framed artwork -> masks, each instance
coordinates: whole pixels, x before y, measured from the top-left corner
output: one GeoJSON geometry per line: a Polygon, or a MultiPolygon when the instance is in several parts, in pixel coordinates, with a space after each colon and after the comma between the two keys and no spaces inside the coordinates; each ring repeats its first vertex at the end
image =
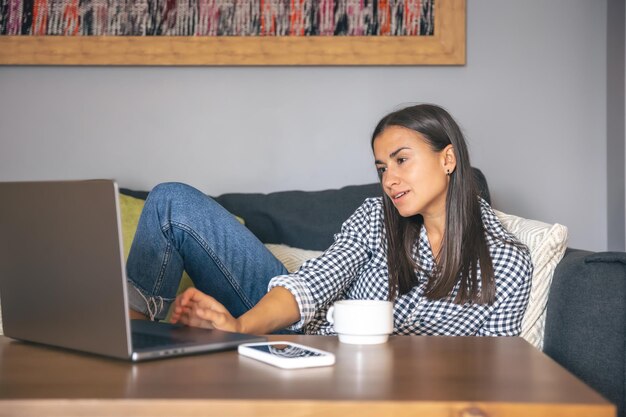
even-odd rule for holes
{"type": "Polygon", "coordinates": [[[0,0],[0,65],[213,65],[464,65],[466,52],[466,0],[0,0]]]}

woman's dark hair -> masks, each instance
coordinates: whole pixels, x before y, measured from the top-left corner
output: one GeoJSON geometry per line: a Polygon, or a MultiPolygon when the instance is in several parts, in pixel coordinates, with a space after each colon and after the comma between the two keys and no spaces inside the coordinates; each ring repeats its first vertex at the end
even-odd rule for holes
{"type": "MultiPolygon", "coordinates": [[[[495,283],[493,267],[486,240],[477,188],[464,137],[458,125],[447,111],[435,105],[422,104],[405,108],[389,114],[380,121],[373,132],[371,143],[373,149],[376,138],[389,126],[399,126],[418,132],[434,151],[441,151],[451,143],[456,157],[456,168],[450,175],[446,199],[446,222],[439,255],[434,269],[427,283],[425,294],[428,299],[449,298],[458,284],[458,291],[453,303],[463,304],[469,302],[481,304],[492,304],[495,299],[495,283]]],[[[394,300],[397,296],[408,293],[417,283],[416,271],[420,268],[411,254],[416,250],[423,221],[422,216],[402,217],[387,195],[383,192],[389,278],[389,299],[394,300]]]]}

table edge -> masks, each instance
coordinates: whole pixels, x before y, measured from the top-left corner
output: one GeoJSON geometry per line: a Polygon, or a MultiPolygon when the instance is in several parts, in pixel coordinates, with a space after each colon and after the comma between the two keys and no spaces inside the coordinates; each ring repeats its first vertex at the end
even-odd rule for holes
{"type": "Polygon", "coordinates": [[[66,416],[70,417],[96,414],[101,417],[122,415],[142,417],[147,416],[168,416],[175,415],[183,417],[205,416],[209,409],[213,415],[234,416],[253,415],[257,417],[273,417],[277,415],[306,417],[311,416],[343,417],[347,415],[358,415],[362,417],[389,415],[396,417],[406,417],[425,414],[433,417],[444,416],[473,416],[488,415],[492,417],[504,416],[519,417],[550,415],[556,417],[562,416],[581,417],[593,416],[604,417],[616,417],[616,408],[612,403],[601,404],[482,402],[390,401],[297,400],[266,400],[234,399],[230,400],[174,399],[170,400],[152,399],[55,399],[25,400],[0,400],[0,417],[66,416]]]}

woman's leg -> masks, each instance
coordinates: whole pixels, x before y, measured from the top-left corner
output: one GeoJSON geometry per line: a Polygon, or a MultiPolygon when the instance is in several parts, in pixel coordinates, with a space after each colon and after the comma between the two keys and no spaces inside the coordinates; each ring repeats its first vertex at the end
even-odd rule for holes
{"type": "Polygon", "coordinates": [[[130,308],[147,315],[152,319],[163,319],[176,295],[183,270],[187,271],[197,289],[214,297],[227,308],[233,316],[238,317],[257,303],[266,293],[269,280],[276,275],[287,274],[286,269],[247,228],[239,223],[234,216],[209,197],[189,186],[177,183],[164,183],[154,188],[147,198],[127,261],[127,274],[130,285],[129,292],[130,308]]]}

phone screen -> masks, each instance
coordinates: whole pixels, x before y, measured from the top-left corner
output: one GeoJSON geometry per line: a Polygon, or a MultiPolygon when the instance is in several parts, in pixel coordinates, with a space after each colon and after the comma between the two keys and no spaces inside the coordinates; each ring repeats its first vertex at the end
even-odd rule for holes
{"type": "Polygon", "coordinates": [[[263,345],[259,345],[249,346],[249,348],[267,353],[276,356],[287,358],[314,357],[323,355],[321,353],[302,348],[300,347],[287,344],[267,344],[263,345]]]}

